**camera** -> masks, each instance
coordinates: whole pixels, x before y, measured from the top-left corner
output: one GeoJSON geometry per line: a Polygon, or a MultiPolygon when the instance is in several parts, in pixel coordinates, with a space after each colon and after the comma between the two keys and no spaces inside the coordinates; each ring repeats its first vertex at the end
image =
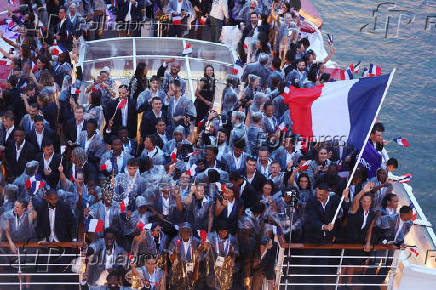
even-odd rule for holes
{"type": "Polygon", "coordinates": [[[299,194],[298,190],[293,188],[285,192],[285,196],[290,197],[291,199],[289,203],[291,206],[295,206],[299,199],[299,194]]]}

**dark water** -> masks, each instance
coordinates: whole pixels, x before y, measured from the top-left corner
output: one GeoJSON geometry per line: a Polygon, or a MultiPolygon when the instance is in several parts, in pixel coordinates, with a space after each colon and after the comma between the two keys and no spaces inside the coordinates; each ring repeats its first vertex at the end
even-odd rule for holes
{"type": "Polygon", "coordinates": [[[333,59],[344,68],[350,64],[362,59],[362,64],[367,66],[371,63],[380,65],[383,73],[390,72],[395,66],[397,70],[378,119],[384,123],[386,129],[384,137],[389,140],[400,136],[408,139],[411,147],[407,148],[391,143],[387,147],[390,156],[399,160],[399,168],[394,174],[399,175],[411,172],[413,176],[410,184],[425,214],[432,224],[436,226],[436,170],[434,152],[436,141],[436,83],[434,79],[436,72],[436,0],[406,1],[389,1],[397,3],[395,8],[392,4],[382,5],[376,15],[377,30],[374,30],[375,17],[371,16],[373,12],[382,1],[365,0],[361,1],[312,0],[324,21],[322,32],[334,34],[336,53],[333,59]],[[390,14],[390,21],[386,38],[385,36],[386,20],[390,14]],[[370,24],[361,31],[361,27],[368,23],[370,24]],[[391,9],[404,11],[399,12],[391,9]]]}

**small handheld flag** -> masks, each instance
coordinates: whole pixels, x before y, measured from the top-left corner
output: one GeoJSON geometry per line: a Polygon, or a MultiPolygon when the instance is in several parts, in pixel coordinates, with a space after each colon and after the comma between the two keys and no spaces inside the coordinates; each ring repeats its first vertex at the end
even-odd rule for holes
{"type": "Polygon", "coordinates": [[[348,67],[350,68],[352,72],[357,73],[358,73],[360,69],[360,65],[361,61],[359,59],[359,62],[355,65],[352,64],[348,67]]]}
{"type": "Polygon", "coordinates": [[[188,152],[187,157],[191,157],[195,155],[195,154],[199,154],[199,151],[195,151],[190,153],[189,154],[188,152]]]}
{"type": "Polygon", "coordinates": [[[78,95],[81,91],[77,88],[71,87],[71,94],[74,95],[78,95]]]}
{"type": "Polygon", "coordinates": [[[86,219],[85,222],[85,232],[93,232],[97,233],[98,232],[102,232],[104,229],[104,221],[99,219],[86,219]]]}
{"type": "Polygon", "coordinates": [[[285,133],[289,130],[288,129],[286,126],[285,122],[281,122],[279,125],[278,124],[276,129],[280,129],[281,132],[285,133]]]}
{"type": "Polygon", "coordinates": [[[189,175],[190,176],[194,176],[198,173],[195,171],[197,170],[197,166],[196,164],[192,164],[192,165],[185,173],[189,175]]]}
{"type": "Polygon", "coordinates": [[[102,171],[106,171],[111,172],[112,170],[112,163],[109,159],[107,160],[100,166],[100,170],[102,171]]]}
{"type": "Polygon", "coordinates": [[[218,190],[224,193],[226,193],[227,187],[227,185],[226,184],[222,184],[218,182],[215,182],[215,184],[218,188],[218,190]]]}
{"type": "Polygon", "coordinates": [[[331,47],[334,43],[334,40],[333,35],[329,34],[327,34],[328,39],[328,43],[331,47]]]}
{"type": "Polygon", "coordinates": [[[346,70],[341,70],[341,80],[352,80],[354,78],[353,74],[352,65],[350,65],[350,67],[346,70]]]}
{"type": "Polygon", "coordinates": [[[232,74],[239,76],[241,76],[243,71],[243,65],[241,61],[240,60],[236,60],[236,61],[232,70],[232,74]]]}
{"type": "Polygon", "coordinates": [[[129,197],[126,197],[123,201],[119,202],[120,210],[121,213],[125,213],[126,210],[129,203],[129,197]]]}
{"type": "Polygon", "coordinates": [[[376,66],[372,64],[370,64],[368,75],[369,77],[380,76],[381,76],[381,68],[380,66],[376,66]]]}
{"type": "Polygon", "coordinates": [[[412,175],[413,174],[409,173],[407,174],[401,175],[398,180],[399,183],[409,183],[411,181],[412,175]]]}
{"type": "Polygon", "coordinates": [[[406,138],[399,137],[392,140],[399,145],[406,147],[409,147],[410,145],[406,138]]]}
{"type": "Polygon", "coordinates": [[[189,54],[192,54],[192,48],[190,43],[187,43],[185,48],[184,49],[182,53],[182,56],[185,56],[189,54]]]}
{"type": "Polygon", "coordinates": [[[137,227],[140,231],[141,233],[144,229],[145,225],[141,220],[137,225],[137,227]]]}
{"type": "Polygon", "coordinates": [[[175,14],[177,15],[173,15],[172,18],[172,24],[175,25],[181,25],[182,17],[182,15],[180,14],[175,14]]]}
{"type": "Polygon", "coordinates": [[[207,232],[204,230],[198,230],[198,234],[200,238],[202,243],[205,243],[207,240],[207,232]]]}
{"type": "Polygon", "coordinates": [[[416,246],[412,246],[409,248],[411,252],[415,254],[415,257],[418,257],[419,253],[418,250],[416,246]]]}
{"type": "Polygon", "coordinates": [[[309,161],[304,162],[300,167],[299,171],[302,172],[308,169],[309,166],[311,162],[311,160],[307,160],[309,161]]]}
{"type": "Polygon", "coordinates": [[[125,107],[127,103],[127,99],[121,99],[118,104],[116,109],[119,110],[125,107]]]}
{"type": "Polygon", "coordinates": [[[175,147],[173,151],[172,151],[170,155],[172,162],[175,162],[177,159],[177,148],[175,147]]]}
{"type": "Polygon", "coordinates": [[[37,191],[43,188],[46,183],[42,180],[40,176],[36,175],[34,175],[26,180],[25,182],[26,190],[30,191],[30,192],[32,195],[36,194],[37,191]]]}
{"type": "Polygon", "coordinates": [[[54,55],[59,55],[60,53],[64,53],[66,50],[62,45],[57,43],[55,39],[52,47],[51,45],[50,49],[49,47],[49,52],[54,55]]]}
{"type": "Polygon", "coordinates": [[[362,77],[369,77],[369,71],[367,67],[364,67],[363,71],[362,72],[362,77]]]}

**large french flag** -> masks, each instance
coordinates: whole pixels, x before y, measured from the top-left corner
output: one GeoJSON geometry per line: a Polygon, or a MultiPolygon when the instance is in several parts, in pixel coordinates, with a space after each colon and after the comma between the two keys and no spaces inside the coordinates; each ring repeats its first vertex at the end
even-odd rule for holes
{"type": "Polygon", "coordinates": [[[293,124],[292,129],[295,134],[299,134],[305,138],[327,136],[346,136],[348,144],[351,144],[361,149],[370,129],[378,113],[383,99],[386,94],[394,73],[394,71],[389,74],[378,77],[357,79],[333,82],[328,82],[316,87],[308,88],[300,88],[290,87],[289,92],[283,94],[285,103],[289,104],[290,111],[293,124]]]}

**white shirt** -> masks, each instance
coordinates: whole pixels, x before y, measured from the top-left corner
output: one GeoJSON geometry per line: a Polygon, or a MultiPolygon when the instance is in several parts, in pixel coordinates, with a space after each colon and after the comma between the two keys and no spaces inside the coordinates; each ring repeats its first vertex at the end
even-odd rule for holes
{"type": "Polygon", "coordinates": [[[23,142],[20,147],[18,150],[18,148],[16,143],[15,142],[16,150],[16,161],[18,162],[21,152],[25,144],[26,140],[23,140],[23,142]]]}
{"type": "Polygon", "coordinates": [[[129,4],[128,12],[125,18],[125,21],[130,21],[132,20],[131,15],[131,8],[132,4],[130,1],[129,4]]]}
{"type": "Polygon", "coordinates": [[[163,204],[162,209],[163,207],[163,215],[168,215],[169,213],[169,199],[170,198],[166,199],[162,196],[162,200],[163,204]]]}
{"type": "Polygon", "coordinates": [[[232,211],[234,203],[235,203],[235,199],[234,198],[232,202],[227,201],[227,217],[229,217],[232,211]]]}
{"type": "Polygon", "coordinates": [[[157,113],[153,110],[152,111],[154,114],[156,118],[161,118],[162,116],[162,111],[159,112],[159,114],[155,114],[157,113]]]}
{"type": "Polygon", "coordinates": [[[184,254],[185,258],[187,256],[187,252],[189,247],[191,243],[191,239],[190,239],[186,242],[183,241],[183,238],[182,240],[184,249],[184,254]]]}
{"type": "Polygon", "coordinates": [[[399,219],[399,223],[397,231],[395,235],[394,241],[395,241],[401,230],[403,226],[404,222],[400,217],[399,219]]]}
{"type": "Polygon", "coordinates": [[[253,177],[249,178],[247,176],[247,181],[251,184],[253,182],[256,172],[257,171],[255,171],[252,176],[253,177]]]}
{"type": "Polygon", "coordinates": [[[86,139],[85,144],[85,149],[84,147],[85,152],[87,152],[89,148],[90,144],[91,140],[92,141],[96,134],[94,134],[91,138],[87,139],[89,138],[86,139]]]}
{"type": "Polygon", "coordinates": [[[158,132],[159,137],[162,139],[163,143],[169,142],[168,141],[168,140],[165,134],[159,134],[158,132]]]}
{"type": "Polygon", "coordinates": [[[157,154],[158,149],[157,148],[156,146],[153,150],[148,152],[147,155],[147,156],[152,157],[156,154],[157,154]]]}
{"type": "Polygon", "coordinates": [[[369,211],[365,213],[365,212],[364,210],[363,218],[363,222],[361,228],[362,229],[365,227],[369,213],[369,211]]]}
{"type": "Polygon", "coordinates": [[[43,136],[44,129],[40,132],[42,133],[39,133],[35,130],[36,135],[37,139],[37,143],[39,148],[43,147],[42,146],[43,136]]]}
{"type": "Polygon", "coordinates": [[[9,136],[14,129],[14,126],[13,126],[8,129],[6,131],[5,142],[9,137],[9,136]]]}
{"type": "Polygon", "coordinates": [[[76,174],[76,167],[75,163],[72,163],[72,176],[75,180],[76,174]]]}
{"type": "Polygon", "coordinates": [[[63,18],[60,22],[59,27],[62,27],[63,23],[65,22],[66,18],[63,18]]]}
{"type": "Polygon", "coordinates": [[[55,214],[56,208],[49,208],[49,219],[50,231],[49,242],[59,242],[55,234],[55,214]]]}
{"type": "Polygon", "coordinates": [[[122,125],[123,127],[127,127],[128,119],[128,101],[127,101],[125,106],[121,109],[122,125]]]}
{"type": "Polygon", "coordinates": [[[268,159],[268,162],[265,168],[261,163],[260,166],[260,171],[262,175],[267,176],[269,175],[269,170],[270,162],[268,159]]]}
{"type": "Polygon", "coordinates": [[[76,134],[77,138],[76,139],[78,139],[78,136],[79,138],[81,132],[83,128],[84,121],[82,119],[82,122],[78,124],[77,123],[76,121],[76,127],[77,125],[76,130],[76,134]]]}
{"type": "Polygon", "coordinates": [[[242,164],[242,153],[241,156],[237,157],[233,154],[235,153],[232,153],[235,164],[236,169],[240,169],[242,164]]]}
{"type": "Polygon", "coordinates": [[[52,154],[47,161],[44,156],[43,160],[44,164],[44,169],[49,169],[50,162],[52,161],[54,154],[53,152],[52,154]]]}
{"type": "Polygon", "coordinates": [[[111,269],[113,264],[114,258],[114,248],[112,248],[112,250],[110,254],[109,254],[107,250],[106,251],[105,268],[106,269],[111,269]]]}
{"type": "Polygon", "coordinates": [[[286,164],[287,166],[292,159],[292,155],[294,155],[288,152],[290,151],[287,151],[286,160],[286,164]]]}
{"type": "Polygon", "coordinates": [[[115,161],[117,164],[118,170],[120,173],[123,166],[123,158],[122,154],[119,156],[117,156],[115,161]]]}
{"type": "Polygon", "coordinates": [[[110,209],[112,208],[105,207],[105,211],[104,226],[105,229],[109,227],[110,225],[110,209]]]}

